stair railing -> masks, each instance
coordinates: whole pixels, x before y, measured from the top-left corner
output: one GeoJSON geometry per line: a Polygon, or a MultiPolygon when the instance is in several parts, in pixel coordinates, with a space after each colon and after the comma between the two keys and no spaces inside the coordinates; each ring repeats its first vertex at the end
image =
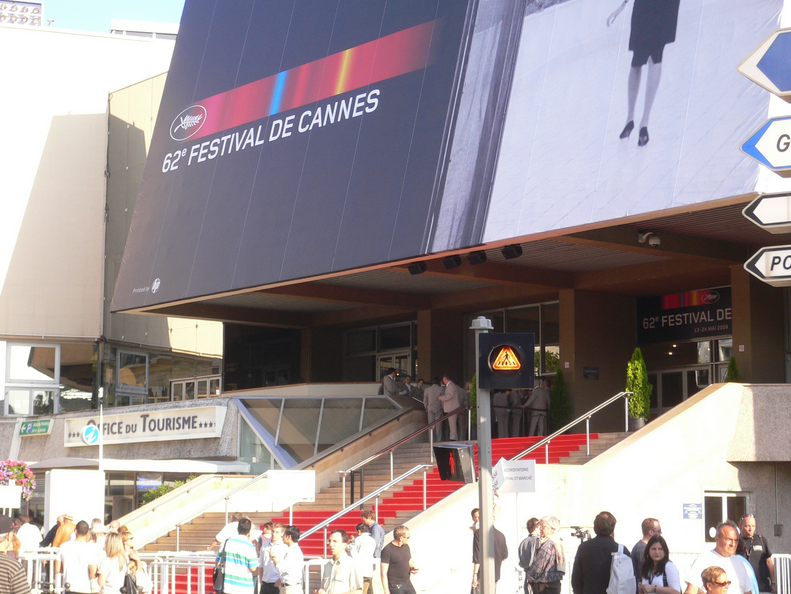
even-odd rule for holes
{"type": "MultiPolygon", "coordinates": [[[[468,437],[471,430],[471,405],[464,405],[446,414],[432,422],[392,444],[346,470],[335,471],[342,476],[342,504],[345,509],[346,505],[346,482],[347,476],[351,475],[352,492],[350,504],[354,504],[354,472],[360,472],[360,496],[363,497],[363,490],[364,480],[362,467],[384,455],[389,453],[390,459],[390,480],[393,481],[394,477],[394,450],[405,443],[428,431],[429,435],[430,463],[434,464],[433,443],[433,433],[432,429],[453,415],[457,415],[464,411],[467,411],[468,437]]],[[[357,505],[361,504],[359,499],[357,505]]]]}
{"type": "Polygon", "coordinates": [[[324,531],[324,557],[327,557],[327,526],[332,522],[352,511],[360,505],[364,505],[368,501],[375,498],[375,511],[376,520],[378,523],[379,499],[381,494],[412,475],[422,470],[423,474],[423,510],[427,510],[427,471],[433,468],[433,464],[419,464],[366,496],[351,504],[340,511],[301,534],[300,539],[301,541],[317,531],[323,529],[324,531]]]}
{"type": "Polygon", "coordinates": [[[586,455],[590,456],[590,419],[596,413],[622,398],[624,399],[625,422],[625,431],[629,431],[629,420],[628,409],[629,399],[634,393],[623,391],[613,396],[553,433],[539,441],[520,453],[513,457],[512,460],[518,460],[541,447],[545,447],[545,462],[549,464],[549,445],[552,440],[583,421],[586,423],[586,455]]]}

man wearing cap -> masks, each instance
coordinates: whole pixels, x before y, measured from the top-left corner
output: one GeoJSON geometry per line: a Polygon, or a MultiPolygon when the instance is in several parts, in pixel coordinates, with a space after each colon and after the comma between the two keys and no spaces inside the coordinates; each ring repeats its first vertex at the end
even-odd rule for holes
{"type": "Polygon", "coordinates": [[[69,541],[76,528],[74,521],[73,516],[69,514],[64,514],[63,516],[64,520],[57,530],[52,545],[54,547],[59,547],[64,543],[69,541]]]}
{"type": "Polygon", "coordinates": [[[92,536],[87,522],[81,521],[76,524],[75,531],[76,536],[75,540],[66,542],[59,549],[59,559],[55,560],[55,573],[63,573],[63,584],[67,593],[92,594],[91,580],[95,579],[100,559],[100,554],[97,545],[92,542],[92,536]]]}
{"type": "Polygon", "coordinates": [[[12,529],[12,523],[11,519],[4,515],[0,515],[0,594],[30,594],[31,590],[29,582],[27,580],[25,571],[20,562],[4,553],[13,546],[10,537],[10,533],[12,529]]]}

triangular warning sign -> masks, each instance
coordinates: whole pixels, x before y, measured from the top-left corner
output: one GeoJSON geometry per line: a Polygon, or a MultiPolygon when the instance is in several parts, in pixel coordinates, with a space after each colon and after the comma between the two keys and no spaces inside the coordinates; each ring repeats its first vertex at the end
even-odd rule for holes
{"type": "Polygon", "coordinates": [[[500,371],[517,371],[521,368],[521,364],[513,349],[509,346],[503,346],[497,356],[492,366],[493,370],[500,371]]]}

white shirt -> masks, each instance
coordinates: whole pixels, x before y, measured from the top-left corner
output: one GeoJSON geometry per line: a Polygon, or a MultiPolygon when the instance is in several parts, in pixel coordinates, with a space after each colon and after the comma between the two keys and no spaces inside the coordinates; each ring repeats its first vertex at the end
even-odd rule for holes
{"type": "Polygon", "coordinates": [[[284,559],[288,547],[282,540],[275,544],[270,541],[262,546],[259,557],[259,565],[262,569],[262,582],[273,584],[281,578],[281,573],[270,558],[273,552],[279,561],[284,559]]]}
{"type": "MultiPolygon", "coordinates": [[[[106,557],[99,562],[98,574],[105,576],[105,583],[101,590],[102,594],[120,594],[120,590],[124,585],[124,579],[127,573],[127,568],[125,559],[124,558],[123,568],[119,567],[119,562],[118,558],[112,558],[106,557]]],[[[90,588],[84,592],[91,592],[90,588]]]]}
{"type": "MultiPolygon", "coordinates": [[[[221,546],[230,538],[238,537],[238,521],[228,523],[216,536],[215,539],[219,542],[221,546]]],[[[254,527],[251,527],[249,539],[252,542],[261,537],[262,531],[254,527]]]]}
{"type": "Polygon", "coordinates": [[[721,556],[714,549],[703,553],[699,556],[692,566],[686,578],[686,582],[698,588],[702,592],[706,592],[702,582],[701,573],[709,567],[716,566],[721,567],[726,573],[729,579],[732,583],[728,594],[743,594],[752,590],[752,584],[743,564],[740,562],[736,564],[732,563],[731,558],[721,556]]]}
{"type": "MultiPolygon", "coordinates": [[[[672,562],[668,561],[665,566],[664,572],[667,578],[668,586],[680,592],[683,592],[680,582],[680,577],[678,569],[672,562]]],[[[642,578],[642,584],[649,584],[661,587],[665,586],[662,573],[654,575],[651,581],[644,578],[642,578]]]]}
{"type": "Polygon", "coordinates": [[[92,565],[98,569],[100,558],[98,547],[92,542],[70,541],[63,544],[59,549],[59,554],[63,575],[63,584],[69,584],[68,591],[90,594],[91,590],[90,578],[88,566],[92,565]]]}
{"type": "Polygon", "coordinates": [[[21,550],[33,550],[38,549],[41,542],[43,540],[39,529],[34,525],[30,523],[25,523],[17,530],[17,536],[21,543],[21,550]]]}
{"type": "Polygon", "coordinates": [[[372,578],[373,574],[374,560],[374,554],[376,547],[376,543],[369,533],[364,533],[354,539],[350,551],[351,556],[357,563],[364,578],[372,578]]]}
{"type": "Polygon", "coordinates": [[[286,551],[282,560],[278,559],[278,563],[277,567],[281,575],[282,585],[291,586],[297,585],[302,583],[302,577],[304,562],[304,556],[299,546],[296,543],[289,546],[286,551]]]}

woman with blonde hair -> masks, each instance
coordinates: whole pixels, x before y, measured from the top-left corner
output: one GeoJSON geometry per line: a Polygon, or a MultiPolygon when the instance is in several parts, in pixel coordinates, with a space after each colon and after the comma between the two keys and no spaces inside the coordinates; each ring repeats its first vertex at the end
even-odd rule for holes
{"type": "Polygon", "coordinates": [[[718,566],[712,566],[705,569],[701,575],[702,581],[707,594],[727,594],[731,581],[728,580],[728,577],[724,569],[718,566]]]}
{"type": "Polygon", "coordinates": [[[101,560],[98,570],[98,583],[101,588],[101,594],[120,594],[127,572],[127,558],[123,539],[121,535],[112,533],[107,535],[105,546],[106,557],[101,560]]]}

